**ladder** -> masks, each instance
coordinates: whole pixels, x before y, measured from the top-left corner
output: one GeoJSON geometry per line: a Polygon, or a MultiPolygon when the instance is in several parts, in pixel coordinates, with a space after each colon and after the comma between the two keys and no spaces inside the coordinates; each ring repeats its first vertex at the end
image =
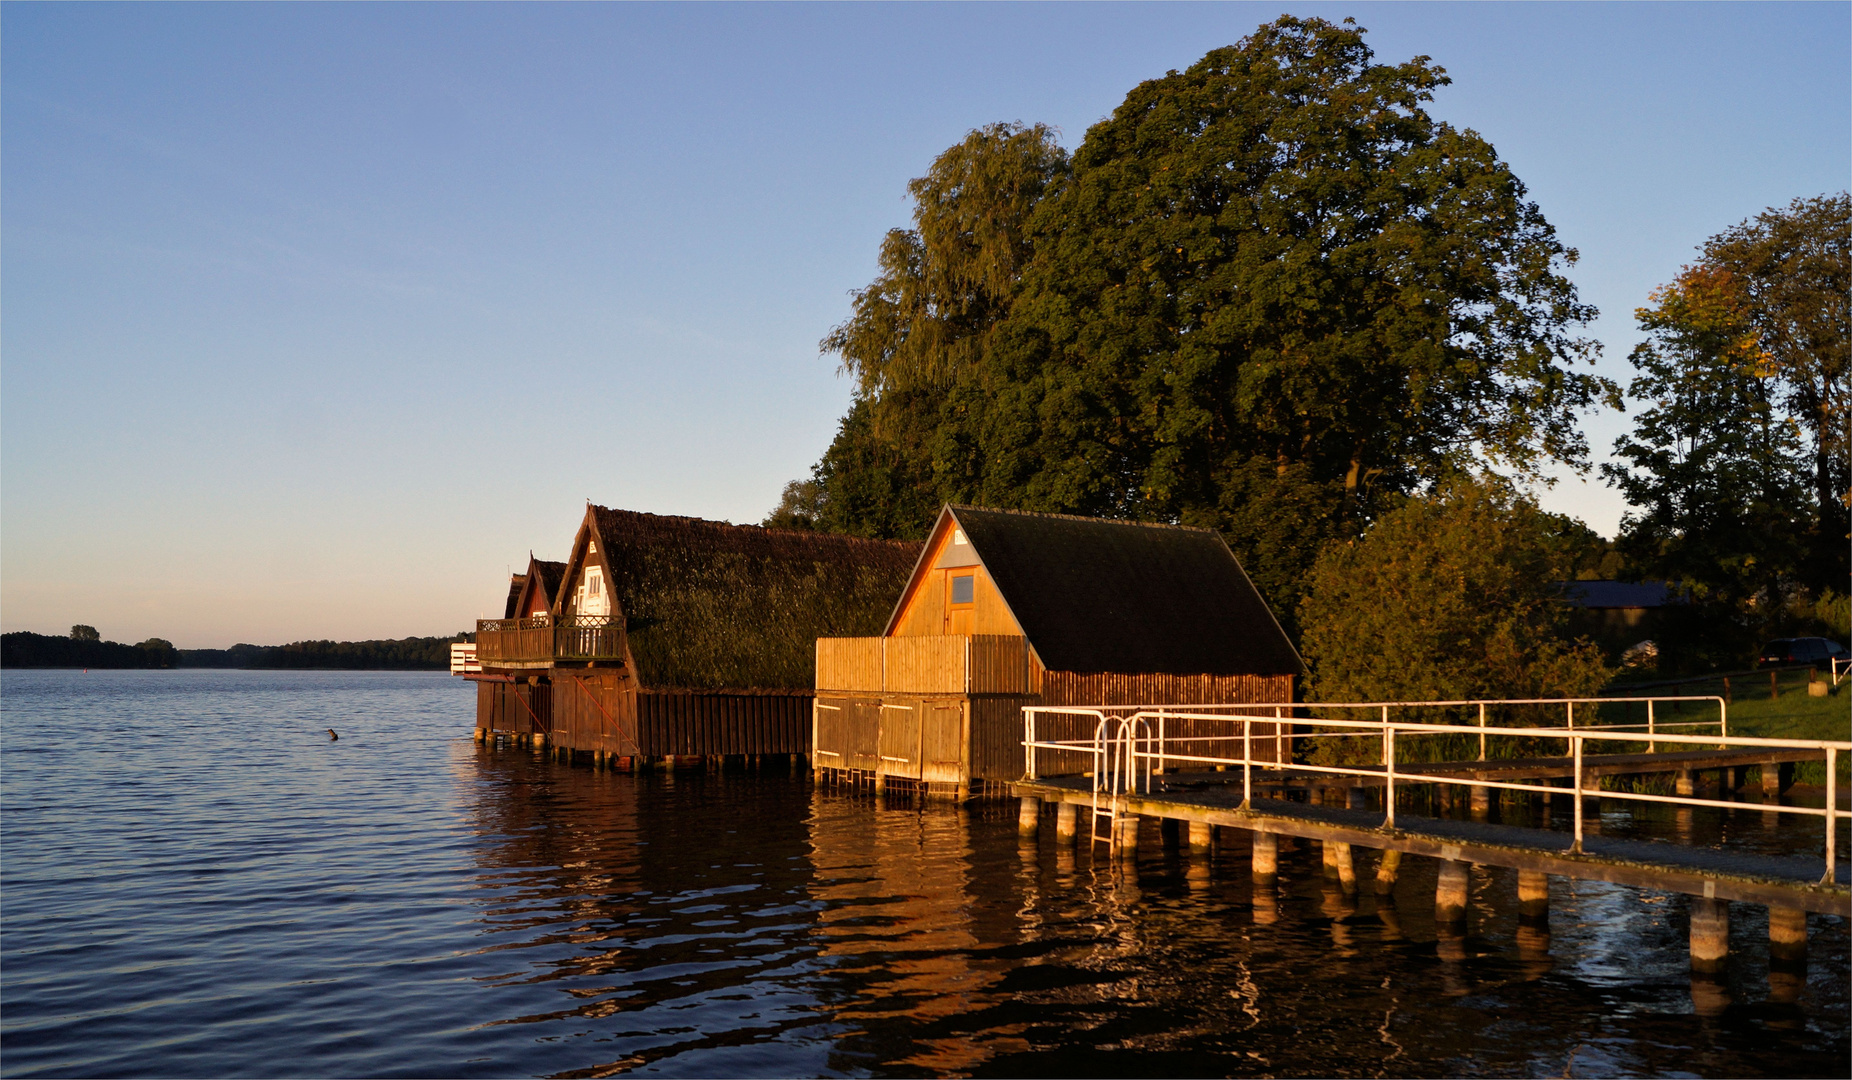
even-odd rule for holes
{"type": "MultiPolygon", "coordinates": [[[[1145,723],[1139,716],[1116,720],[1116,730],[1111,727],[1115,721],[1103,717],[1096,726],[1093,750],[1096,766],[1094,771],[1089,835],[1092,843],[1106,843],[1111,851],[1119,844],[1119,822],[1125,811],[1126,796],[1139,790],[1136,749],[1141,725],[1145,723]]],[[[1147,758],[1145,790],[1149,789],[1150,762],[1147,758]]]]}

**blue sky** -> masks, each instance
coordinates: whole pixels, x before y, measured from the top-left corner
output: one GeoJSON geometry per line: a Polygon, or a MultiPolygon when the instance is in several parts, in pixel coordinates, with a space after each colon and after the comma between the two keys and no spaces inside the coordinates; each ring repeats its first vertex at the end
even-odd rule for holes
{"type": "MultiPolygon", "coordinates": [[[[1846,187],[1852,168],[1852,8],[1845,4],[1255,5],[3,5],[0,14],[0,624],[58,634],[81,621],[120,641],[162,635],[182,646],[447,633],[499,608],[505,573],[534,551],[561,558],[585,502],[756,522],[825,449],[850,390],[815,346],[870,278],[883,231],[908,222],[904,183],[972,127],[996,120],[1046,121],[1073,147],[1138,82],[1184,66],[1283,12],[1357,18],[1383,62],[1429,54],[1455,78],[1431,112],[1490,138],[1582,261],[1571,276],[1604,314],[1590,331],[1608,347],[1601,370],[1624,379],[1634,309],[1711,235],[1769,206],[1846,187]]],[[[1611,534],[1623,508],[1609,490],[1569,479],[1543,498],[1611,534]]],[[[1624,416],[1592,415],[1585,426],[1598,452],[1627,424],[1624,416]]]]}

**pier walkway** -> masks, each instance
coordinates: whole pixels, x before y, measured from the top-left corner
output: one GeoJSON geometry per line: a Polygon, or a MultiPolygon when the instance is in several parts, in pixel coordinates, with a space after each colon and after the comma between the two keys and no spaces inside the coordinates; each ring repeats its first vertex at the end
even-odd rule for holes
{"type": "Polygon", "coordinates": [[[1024,778],[1014,784],[1024,835],[1036,833],[1044,803],[1055,810],[1057,839],[1105,845],[1120,858],[1135,857],[1141,818],[1171,822],[1193,849],[1209,850],[1219,826],[1248,832],[1256,884],[1274,880],[1279,836],[1307,839],[1322,847],[1326,872],[1348,892],[1358,888],[1353,848],[1378,849],[1375,889],[1392,889],[1404,855],[1437,859],[1436,918],[1442,924],[1464,919],[1470,864],[1515,869],[1526,916],[1546,914],[1550,875],[1686,893],[1690,898],[1693,970],[1717,971],[1728,954],[1729,904],[1736,901],[1768,906],[1772,957],[1804,953],[1808,912],[1852,917],[1852,874],[1837,856],[1848,813],[1837,808],[1837,765],[1852,742],[1729,736],[1726,702],[1719,698],[1686,698],[1716,708],[1716,719],[1659,724],[1655,708],[1675,699],[1349,703],[1297,706],[1289,718],[1276,706],[1113,706],[1024,709],[1024,778]],[[1698,809],[1820,820],[1821,856],[1771,854],[1681,841],[1698,809]],[[1673,807],[1673,839],[1643,840],[1598,835],[1603,799],[1673,807]],[[1823,763],[1826,799],[1820,808],[1779,801],[1798,763],[1823,763]],[[1645,723],[1599,724],[1602,706],[1644,707],[1645,723]],[[1755,771],[1765,796],[1760,804],[1735,801],[1732,793],[1755,771]],[[1292,765],[1272,744],[1283,718],[1294,725],[1292,765]],[[1540,709],[1561,710],[1561,724],[1519,724],[1540,709]],[[1473,821],[1441,816],[1457,799],[1473,821]],[[1666,784],[1640,781],[1670,774],[1672,795],[1649,790],[1666,784]],[[1715,785],[1699,782],[1709,770],[1721,774],[1715,785]]]}

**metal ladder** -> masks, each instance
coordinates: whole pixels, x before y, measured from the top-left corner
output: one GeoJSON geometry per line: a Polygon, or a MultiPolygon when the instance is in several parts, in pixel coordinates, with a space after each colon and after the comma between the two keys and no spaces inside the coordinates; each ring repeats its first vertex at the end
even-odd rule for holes
{"type": "MultiPolygon", "coordinates": [[[[1137,759],[1134,753],[1143,719],[1134,716],[1118,720],[1116,732],[1109,732],[1110,718],[1102,718],[1096,726],[1093,751],[1096,764],[1093,779],[1090,837],[1092,843],[1106,843],[1110,850],[1118,846],[1118,823],[1125,809],[1125,796],[1138,790],[1137,759]],[[1100,832],[1102,820],[1105,824],[1104,836],[1100,832]]],[[[1149,775],[1144,788],[1149,789],[1149,775]]],[[[1147,760],[1147,775],[1151,766],[1147,760]]]]}

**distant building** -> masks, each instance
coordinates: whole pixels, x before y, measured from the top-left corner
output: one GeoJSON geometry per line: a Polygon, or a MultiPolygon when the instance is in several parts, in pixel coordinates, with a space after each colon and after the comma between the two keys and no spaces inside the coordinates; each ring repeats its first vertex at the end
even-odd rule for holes
{"type": "Polygon", "coordinates": [[[1629,582],[1606,580],[1563,582],[1564,595],[1572,603],[1588,612],[1597,632],[1607,634],[1650,630],[1653,617],[1662,609],[1683,604],[1684,598],[1673,585],[1661,581],[1629,582]]]}

